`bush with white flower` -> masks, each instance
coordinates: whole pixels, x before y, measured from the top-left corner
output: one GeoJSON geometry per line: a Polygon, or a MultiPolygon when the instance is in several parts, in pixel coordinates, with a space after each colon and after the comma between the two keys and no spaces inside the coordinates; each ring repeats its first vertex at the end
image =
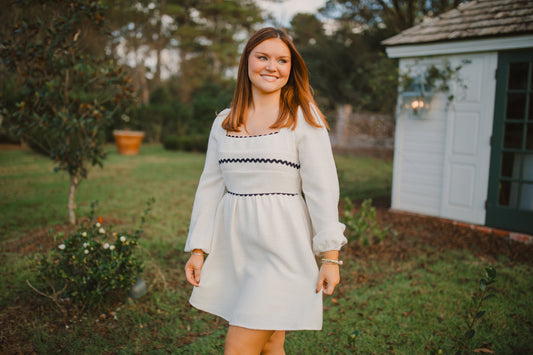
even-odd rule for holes
{"type": "Polygon", "coordinates": [[[118,297],[123,297],[132,286],[143,269],[142,262],[136,252],[138,248],[138,242],[143,232],[142,228],[146,215],[155,199],[151,199],[147,204],[138,229],[132,233],[126,231],[115,232],[112,225],[104,227],[102,218],[94,216],[97,202],[92,202],[89,216],[80,225],[76,231],[71,233],[66,239],[60,242],[52,252],[35,259],[38,279],[41,283],[40,289],[33,288],[40,293],[49,297],[57,303],[61,300],[67,299],[83,308],[97,306],[111,299],[118,297]]]}

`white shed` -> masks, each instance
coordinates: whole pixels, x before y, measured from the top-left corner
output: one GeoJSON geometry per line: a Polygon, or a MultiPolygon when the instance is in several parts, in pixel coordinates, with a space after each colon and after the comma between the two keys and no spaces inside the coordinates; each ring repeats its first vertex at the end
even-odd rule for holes
{"type": "Polygon", "coordinates": [[[411,102],[405,88],[399,87],[396,120],[394,165],[391,208],[401,210],[520,232],[533,234],[533,0],[473,0],[436,18],[422,23],[384,41],[388,56],[399,59],[400,77],[424,78],[430,68],[453,68],[446,73],[457,75],[448,81],[449,93],[435,91],[433,96],[425,94],[425,102],[411,102]],[[419,109],[425,103],[429,108],[425,114],[419,109]],[[450,93],[454,99],[447,100],[450,93]]]}

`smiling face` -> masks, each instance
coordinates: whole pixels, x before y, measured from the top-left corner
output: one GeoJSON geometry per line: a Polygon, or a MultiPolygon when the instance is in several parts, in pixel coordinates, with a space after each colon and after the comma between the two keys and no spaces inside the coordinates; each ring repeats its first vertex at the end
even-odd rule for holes
{"type": "Polygon", "coordinates": [[[252,85],[252,91],[254,95],[259,94],[279,94],[281,90],[286,84],[289,78],[291,70],[291,54],[290,50],[284,42],[278,38],[272,38],[262,42],[253,49],[250,54],[248,60],[248,75],[252,85]]]}

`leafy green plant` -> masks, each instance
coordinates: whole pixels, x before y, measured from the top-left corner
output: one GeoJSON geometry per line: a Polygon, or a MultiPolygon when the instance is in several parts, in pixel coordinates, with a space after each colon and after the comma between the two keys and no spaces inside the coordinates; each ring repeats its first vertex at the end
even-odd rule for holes
{"type": "Polygon", "coordinates": [[[447,95],[448,104],[454,99],[454,95],[450,93],[450,82],[454,82],[465,90],[467,87],[459,73],[463,66],[461,65],[454,67],[448,61],[444,61],[441,66],[429,65],[423,73],[415,74],[412,73],[412,68],[420,68],[421,64],[417,61],[404,72],[400,74],[399,80],[400,86],[400,91],[408,90],[415,85],[422,85],[427,93],[431,94],[435,92],[441,92],[447,95]]]}
{"type": "Polygon", "coordinates": [[[104,129],[110,126],[116,113],[127,108],[135,101],[136,95],[126,69],[101,51],[88,45],[97,41],[105,43],[111,39],[105,20],[106,9],[101,2],[82,0],[54,1],[48,0],[18,0],[9,3],[6,11],[20,14],[10,27],[10,35],[0,44],[0,56],[2,63],[10,72],[15,73],[17,82],[22,89],[16,108],[9,107],[8,117],[13,135],[21,138],[49,156],[57,164],[55,170],[68,172],[70,179],[68,202],[69,220],[72,225],[76,224],[75,207],[75,197],[78,186],[87,176],[89,165],[102,165],[106,154],[104,147],[104,129]]]}
{"type": "MultiPolygon", "coordinates": [[[[485,314],[486,312],[481,309],[484,301],[495,296],[492,292],[492,285],[496,280],[496,270],[492,267],[485,267],[484,278],[481,278],[479,285],[479,291],[472,295],[471,303],[466,318],[467,330],[458,343],[456,354],[460,354],[464,351],[469,351],[468,341],[474,337],[475,333],[474,327],[485,314]]],[[[476,349],[476,352],[487,352],[486,349],[476,349]]]]}
{"type": "Polygon", "coordinates": [[[92,202],[90,213],[87,219],[83,220],[77,230],[61,241],[51,253],[34,256],[34,264],[36,268],[38,281],[45,285],[44,291],[36,288],[28,282],[29,286],[38,293],[49,298],[64,312],[63,304],[66,299],[83,309],[101,305],[110,299],[123,296],[130,289],[143,269],[143,263],[137,255],[138,242],[142,235],[146,216],[149,212],[154,199],[148,201],[139,226],[133,233],[128,231],[115,232],[112,225],[106,227],[101,217],[96,217],[95,210],[98,202],[92,202]]]}
{"type": "Polygon", "coordinates": [[[377,244],[383,240],[387,233],[387,230],[379,227],[376,220],[376,209],[372,205],[372,199],[365,199],[361,205],[361,210],[357,213],[355,213],[355,208],[351,200],[347,196],[344,200],[345,203],[344,210],[341,220],[346,226],[347,232],[347,236],[350,241],[356,241],[363,245],[377,244]]]}

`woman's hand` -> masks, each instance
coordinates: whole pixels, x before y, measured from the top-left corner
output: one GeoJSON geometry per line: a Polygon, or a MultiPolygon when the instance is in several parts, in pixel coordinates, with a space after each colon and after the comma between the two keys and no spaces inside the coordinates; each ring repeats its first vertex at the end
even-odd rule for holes
{"type": "MultiPolygon", "coordinates": [[[[320,268],[318,280],[316,288],[316,293],[319,293],[322,289],[325,294],[331,295],[333,292],[336,286],[340,281],[339,264],[324,261],[320,268]]],[[[338,260],[339,256],[339,252],[336,250],[331,250],[323,253],[323,258],[325,259],[338,260]]]]}
{"type": "MultiPolygon", "coordinates": [[[[201,279],[201,271],[204,261],[204,255],[192,254],[187,262],[185,266],[185,270],[187,281],[194,286],[198,287],[201,279]]],[[[194,253],[203,253],[200,249],[199,251],[193,250],[194,253]]]]}
{"type": "Polygon", "coordinates": [[[316,289],[316,291],[318,294],[322,288],[325,294],[331,295],[333,292],[336,286],[340,281],[339,265],[335,264],[331,264],[323,263],[320,268],[319,276],[316,289]]]}

